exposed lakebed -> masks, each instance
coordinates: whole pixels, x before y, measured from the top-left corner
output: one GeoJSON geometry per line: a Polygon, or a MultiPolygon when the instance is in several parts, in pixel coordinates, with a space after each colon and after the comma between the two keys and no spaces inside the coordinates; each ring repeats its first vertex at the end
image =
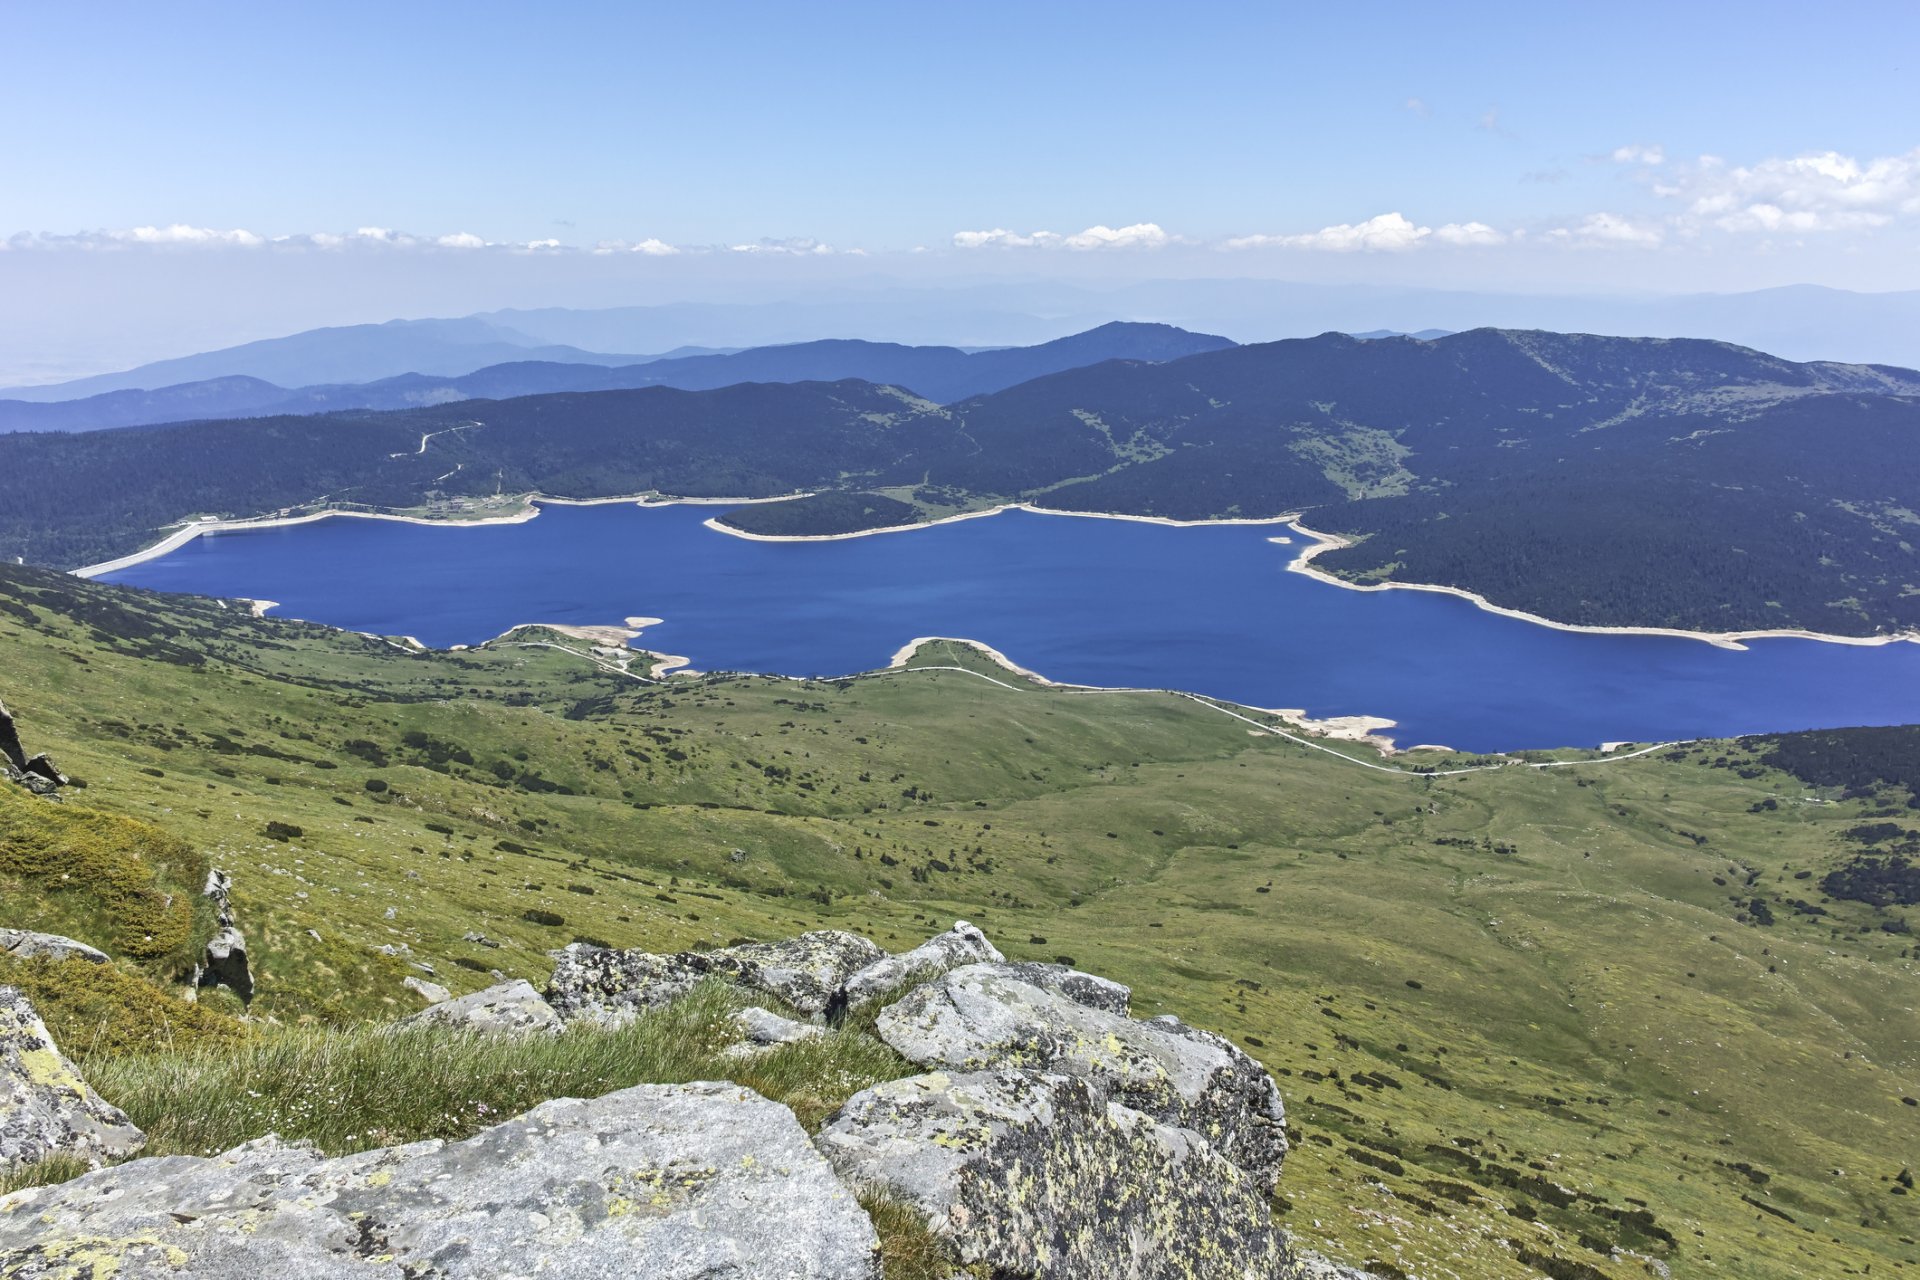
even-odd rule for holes
{"type": "Polygon", "coordinates": [[[1574,633],[1494,614],[1456,596],[1413,591],[1351,592],[1287,570],[1303,540],[1277,546],[1283,525],[1180,526],[1011,512],[905,532],[830,541],[756,542],[704,528],[713,506],[549,506],[528,523],[462,527],[344,518],[203,537],[103,580],[164,590],[279,601],[278,614],[379,634],[414,636],[432,647],[480,643],[524,622],[606,626],[634,616],[664,619],[634,643],[649,650],[687,656],[695,669],[835,676],[879,667],[914,636],[975,638],[1051,679],[1102,686],[1179,688],[1259,707],[1304,708],[1316,718],[1370,714],[1394,719],[1393,739],[1483,751],[1920,721],[1920,644],[1857,646],[1787,638],[1753,639],[1742,652],[1679,637],[1574,633]]]}

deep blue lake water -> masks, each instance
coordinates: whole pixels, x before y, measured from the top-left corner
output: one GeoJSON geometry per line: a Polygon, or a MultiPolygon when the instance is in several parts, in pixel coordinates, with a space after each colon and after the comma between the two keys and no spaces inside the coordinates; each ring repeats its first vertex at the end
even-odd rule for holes
{"type": "Polygon", "coordinates": [[[481,642],[519,623],[614,624],[631,615],[665,619],[635,643],[690,658],[693,668],[834,676],[882,666],[910,638],[932,634],[977,639],[1052,679],[1107,686],[1177,687],[1258,707],[1302,707],[1316,717],[1363,714],[1394,718],[1399,743],[1435,742],[1477,751],[1702,737],[1817,727],[1920,722],[1920,644],[1866,647],[1787,639],[1757,640],[1741,653],[1682,638],[1574,634],[1494,615],[1454,596],[1400,591],[1361,594],[1285,571],[1300,546],[1269,543],[1285,526],[1177,527],[1013,512],[903,533],[827,542],[757,543],[701,527],[716,507],[550,506],[528,524],[457,528],[338,517],[302,526],[205,536],[168,555],[108,576],[109,581],[173,591],[279,600],[277,614],[382,634],[409,634],[434,647],[481,642]]]}

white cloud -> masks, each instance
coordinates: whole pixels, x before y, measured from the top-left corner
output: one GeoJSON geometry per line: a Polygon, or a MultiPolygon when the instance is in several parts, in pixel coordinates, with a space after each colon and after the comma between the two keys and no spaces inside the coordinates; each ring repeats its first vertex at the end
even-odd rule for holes
{"type": "Polygon", "coordinates": [[[433,243],[444,248],[478,249],[486,247],[488,242],[481,237],[467,232],[458,232],[437,237],[433,243]]]}
{"type": "Polygon", "coordinates": [[[1066,248],[1080,250],[1118,248],[1158,248],[1168,243],[1169,237],[1161,227],[1153,223],[1138,223],[1115,229],[1100,224],[1065,238],[1066,248]]]}
{"type": "Polygon", "coordinates": [[[1037,231],[1023,235],[1005,228],[957,232],[952,237],[953,246],[963,249],[999,248],[1061,248],[1080,251],[1112,249],[1156,249],[1179,241],[1156,223],[1142,222],[1116,228],[1098,224],[1075,234],[1063,235],[1049,231],[1037,231]]]}
{"type": "Polygon", "coordinates": [[[1504,243],[1507,238],[1505,234],[1486,224],[1477,222],[1446,224],[1433,230],[1433,238],[1442,243],[1461,246],[1490,246],[1504,243]]]}
{"type": "Polygon", "coordinates": [[[1831,151],[1763,160],[1751,166],[1734,166],[1709,155],[1673,171],[1652,189],[1656,195],[1682,204],[1679,221],[1694,229],[1710,227],[1733,232],[1827,232],[1871,229],[1920,214],[1920,147],[1904,154],[1864,160],[1831,151]]]}
{"type": "Polygon", "coordinates": [[[951,240],[956,248],[971,249],[994,247],[1007,248],[1041,247],[1057,245],[1063,238],[1055,233],[1043,231],[1022,235],[1004,228],[997,228],[989,230],[955,232],[951,240]]]}
{"type": "Polygon", "coordinates": [[[1550,229],[1546,234],[1551,241],[1590,247],[1607,245],[1653,247],[1660,245],[1665,240],[1665,231],[1656,223],[1633,219],[1608,212],[1597,212],[1586,216],[1573,225],[1550,229]]]}
{"type": "Polygon", "coordinates": [[[1404,109],[1423,118],[1431,116],[1431,107],[1422,99],[1416,96],[1405,99],[1404,109]]]}
{"type": "Polygon", "coordinates": [[[1411,249],[1433,234],[1432,228],[1416,225],[1397,211],[1375,216],[1360,223],[1331,225],[1309,233],[1272,235],[1258,234],[1226,240],[1223,247],[1236,250],[1274,247],[1306,249],[1333,252],[1375,251],[1393,252],[1411,249]]]}
{"type": "Polygon", "coordinates": [[[119,235],[135,243],[158,244],[223,244],[253,247],[264,243],[263,238],[242,228],[224,231],[176,224],[161,228],[149,226],[138,227],[119,235]]]}
{"type": "Polygon", "coordinates": [[[797,255],[804,256],[826,256],[835,253],[833,247],[808,237],[791,237],[783,239],[764,238],[756,242],[731,245],[727,247],[732,252],[746,254],[797,255]]]}
{"type": "Polygon", "coordinates": [[[1615,149],[1611,154],[1611,159],[1614,163],[1649,166],[1659,166],[1665,162],[1664,149],[1658,145],[1629,144],[1615,149]]]}

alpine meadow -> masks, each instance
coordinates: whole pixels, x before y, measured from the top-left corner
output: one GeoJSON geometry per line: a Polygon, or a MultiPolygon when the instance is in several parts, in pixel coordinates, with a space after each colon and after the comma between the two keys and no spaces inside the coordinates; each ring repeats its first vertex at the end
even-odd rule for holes
{"type": "Polygon", "coordinates": [[[493,1280],[1688,1280],[1920,1275],[1920,161],[1917,15],[1901,5],[1550,11],[1495,2],[1375,14],[1240,4],[903,11],[847,0],[794,20],[750,2],[676,14],[582,0],[532,23],[497,3],[270,14],[198,0],[98,25],[56,8],[14,15],[0,93],[0,425],[0,1276],[22,1280],[493,1280]]]}

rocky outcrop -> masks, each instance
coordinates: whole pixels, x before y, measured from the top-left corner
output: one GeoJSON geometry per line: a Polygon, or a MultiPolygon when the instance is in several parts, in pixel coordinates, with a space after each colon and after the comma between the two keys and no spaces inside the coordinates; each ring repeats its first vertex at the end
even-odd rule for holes
{"type": "Polygon", "coordinates": [[[211,869],[202,892],[213,904],[220,930],[208,943],[193,978],[195,989],[226,985],[245,1004],[249,1004],[254,990],[254,982],[248,959],[246,939],[236,926],[236,917],[231,899],[232,876],[219,869],[211,869]]]}
{"type": "Polygon", "coordinates": [[[85,1274],[145,1278],[297,1276],[307,1280],[488,1280],[501,1276],[646,1277],[655,1280],[879,1280],[877,1241],[870,1221],[786,1109],[734,1084],[702,1084],[635,1087],[592,1100],[557,1100],[460,1143],[427,1141],[328,1160],[312,1149],[263,1139],[210,1159],[179,1157],[139,1161],[0,1200],[0,1274],[30,1280],[85,1274]]]}
{"type": "Polygon", "coordinates": [[[566,1018],[620,1019],[678,998],[706,979],[715,978],[774,996],[802,1013],[815,1014],[826,1009],[848,977],[885,955],[877,945],[857,935],[840,931],[819,931],[779,943],[746,943],[719,949],[668,954],[601,948],[575,942],[560,953],[547,993],[548,1000],[566,1018]]]}
{"type": "Polygon", "coordinates": [[[982,931],[966,921],[957,921],[952,929],[907,952],[879,957],[847,979],[833,1004],[832,1013],[853,1009],[916,983],[927,981],[958,967],[983,962],[1003,962],[1006,958],[989,942],[982,931]]]}
{"type": "Polygon", "coordinates": [[[1008,1070],[958,1075],[937,1073],[884,1084],[856,1095],[825,1127],[816,1142],[850,1184],[881,1191],[920,1210],[960,1264],[983,1266],[1002,1280],[1108,1280],[1112,1277],[1193,1277],[1197,1280],[1277,1280],[1288,1260],[1283,1240],[1271,1225],[1264,1187],[1213,1149],[1202,1136],[1108,1101],[1085,1079],[1035,1071],[1008,1070]]]}
{"type": "Polygon", "coordinates": [[[1013,1066],[1083,1078],[1099,1095],[1162,1121],[1203,1134],[1224,1156],[1245,1170],[1264,1191],[1274,1187],[1287,1149],[1282,1099],[1268,1072],[1227,1040],[1168,1017],[1142,1022],[1079,1003],[1014,976],[1002,966],[963,967],[917,988],[879,1014],[875,1028],[881,1039],[914,1063],[964,1072],[1013,1066]]]}
{"type": "Polygon", "coordinates": [[[46,754],[26,755],[15,720],[4,704],[0,702],[0,777],[21,785],[39,795],[53,796],[70,781],[46,754]]]}
{"type": "MultiPolygon", "coordinates": [[[[7,1169],[63,1154],[95,1163],[130,1155],[145,1145],[145,1135],[118,1109],[101,1100],[59,1050],[29,1000],[16,988],[0,986],[0,1169],[7,1169]]],[[[0,1266],[0,1274],[13,1274],[0,1266]]]]}
{"type": "Polygon", "coordinates": [[[41,958],[58,961],[76,957],[95,963],[107,963],[109,958],[105,953],[89,945],[64,936],[13,929],[0,929],[0,952],[19,959],[32,959],[41,958]]]}
{"type": "MultiPolygon", "coordinates": [[[[923,1217],[954,1269],[1009,1280],[1176,1277],[1234,1280],[1371,1280],[1290,1245],[1271,1221],[1269,1200],[1287,1148],[1280,1095],[1266,1070],[1225,1039],[1170,1017],[1133,1020],[1126,986],[1062,965],[1008,961],[966,922],[898,957],[846,932],[667,955],[575,945],[560,953],[547,998],[523,980],[432,1004],[395,1025],[514,1035],[560,1033],[567,1017],[616,1022],[717,978],[812,1015],[801,1022],[749,1003],[733,1009],[731,1058],[744,1060],[830,1034],[821,1017],[867,1001],[878,1038],[928,1073],[871,1087],[847,1100],[810,1146],[791,1111],[736,1085],[639,1086],[591,1102],[555,1101],[457,1144],[426,1142],[331,1159],[305,1147],[263,1139],[213,1159],[140,1160],[66,1184],[0,1199],[0,1274],[38,1280],[69,1274],[366,1277],[418,1280],[504,1275],[879,1279],[875,1233],[855,1194],[881,1193],[923,1217]]],[[[34,1150],[61,1144],[96,1159],[124,1152],[72,1120],[34,1150]]],[[[92,1125],[125,1120],[73,1078],[63,1103],[92,1125]]],[[[216,872],[208,887],[232,931],[225,876],[216,872]]]]}
{"type": "Polygon", "coordinates": [[[1020,962],[992,966],[995,973],[1045,989],[1083,1006],[1124,1017],[1130,1014],[1131,989],[1123,984],[1063,965],[1039,962],[1020,962]]]}
{"type": "Polygon", "coordinates": [[[433,1004],[401,1020],[399,1026],[449,1026],[486,1034],[524,1035],[538,1033],[558,1034],[563,1025],[559,1016],[530,983],[521,978],[473,993],[433,1004]]]}

